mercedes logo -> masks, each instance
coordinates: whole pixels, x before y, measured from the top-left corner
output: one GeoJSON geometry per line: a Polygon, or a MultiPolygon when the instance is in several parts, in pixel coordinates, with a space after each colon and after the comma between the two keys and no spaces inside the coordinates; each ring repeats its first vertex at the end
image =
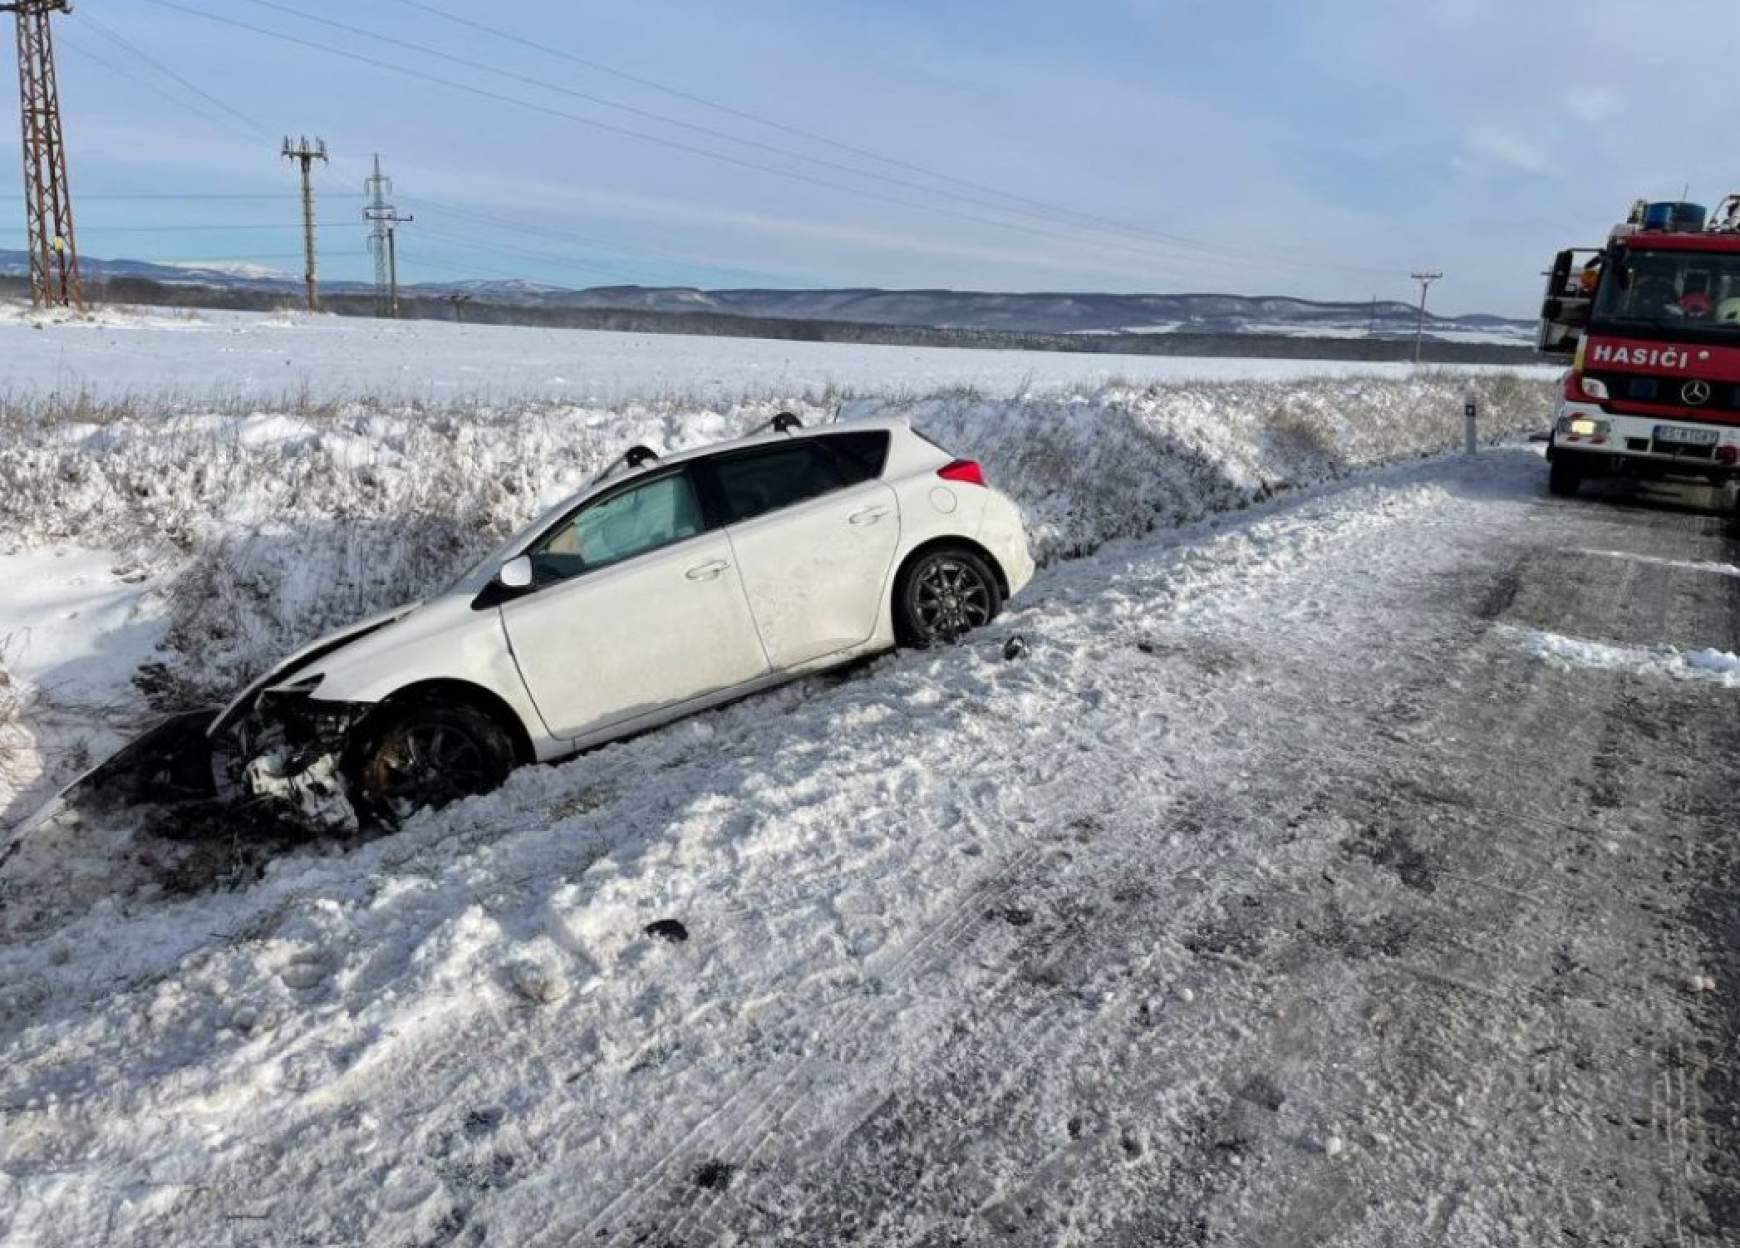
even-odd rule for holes
{"type": "Polygon", "coordinates": [[[1710,400],[1712,393],[1712,389],[1709,383],[1701,380],[1688,381],[1682,388],[1681,393],[1682,401],[1691,406],[1701,406],[1710,400]]]}

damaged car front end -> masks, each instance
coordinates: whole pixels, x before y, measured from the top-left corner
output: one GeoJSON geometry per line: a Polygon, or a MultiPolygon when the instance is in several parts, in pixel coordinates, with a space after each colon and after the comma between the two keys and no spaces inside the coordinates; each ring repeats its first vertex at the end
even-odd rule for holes
{"type": "Polygon", "coordinates": [[[344,777],[344,760],[356,730],[373,708],[363,704],[317,700],[312,696],[326,678],[317,674],[263,690],[253,700],[251,709],[226,728],[225,738],[212,752],[224,786],[241,795],[244,801],[298,827],[328,833],[353,834],[362,826],[344,777]]]}
{"type": "Polygon", "coordinates": [[[362,824],[344,776],[346,754],[360,725],[374,708],[373,703],[318,696],[329,692],[327,672],[315,670],[347,649],[391,627],[417,609],[414,604],[385,612],[321,639],[294,654],[250,686],[212,719],[206,731],[209,766],[218,796],[277,821],[316,833],[355,834],[362,824]]]}
{"type": "Polygon", "coordinates": [[[171,809],[195,814],[208,808],[224,814],[244,812],[249,819],[311,833],[353,835],[364,823],[350,797],[344,774],[346,752],[373,706],[363,701],[334,701],[316,697],[327,677],[311,668],[404,618],[413,608],[398,608],[319,640],[285,660],[224,707],[177,713],[158,722],[113,755],[72,782],[15,830],[21,835],[67,814],[135,808],[171,809]]]}

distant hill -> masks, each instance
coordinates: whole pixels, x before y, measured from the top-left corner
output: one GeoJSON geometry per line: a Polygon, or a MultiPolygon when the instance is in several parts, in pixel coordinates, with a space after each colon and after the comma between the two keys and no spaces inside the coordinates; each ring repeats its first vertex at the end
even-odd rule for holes
{"type": "MultiPolygon", "coordinates": [[[[464,293],[475,301],[507,307],[717,315],[765,319],[1054,334],[1255,334],[1267,336],[1386,337],[1413,334],[1417,311],[1404,302],[1321,302],[1281,296],[1245,296],[1219,293],[1119,294],[1054,292],[1002,293],[946,290],[817,289],[801,290],[620,286],[575,289],[527,280],[481,281],[406,284],[405,296],[431,298],[464,293]]],[[[299,279],[240,266],[172,266],[135,260],[80,257],[86,277],[98,280],[137,278],[165,284],[290,294],[302,289],[299,279]]],[[[1478,314],[1455,317],[1428,316],[1429,333],[1448,340],[1525,344],[1534,341],[1535,323],[1478,314]]],[[[26,252],[0,251],[0,276],[28,273],[26,252]]],[[[331,282],[321,288],[332,294],[366,294],[373,288],[363,283],[331,282]]]]}

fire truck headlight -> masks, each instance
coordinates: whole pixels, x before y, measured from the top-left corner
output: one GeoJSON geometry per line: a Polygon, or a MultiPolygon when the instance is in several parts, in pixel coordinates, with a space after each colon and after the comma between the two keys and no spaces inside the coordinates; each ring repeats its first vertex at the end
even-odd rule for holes
{"type": "Polygon", "coordinates": [[[1604,382],[1596,378],[1584,377],[1581,382],[1581,387],[1586,397],[1599,401],[1604,401],[1610,399],[1610,391],[1604,382]]]}
{"type": "Polygon", "coordinates": [[[1570,423],[1570,432],[1580,436],[1588,436],[1608,433],[1609,423],[1605,421],[1599,421],[1587,418],[1573,418],[1570,423]]]}

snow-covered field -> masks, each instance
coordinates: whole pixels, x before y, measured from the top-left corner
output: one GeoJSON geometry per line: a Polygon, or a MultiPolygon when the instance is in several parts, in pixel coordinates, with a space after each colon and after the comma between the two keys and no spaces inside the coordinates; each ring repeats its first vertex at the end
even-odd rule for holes
{"type": "MultiPolygon", "coordinates": [[[[20,815],[46,785],[157,706],[206,701],[314,632],[425,591],[635,440],[672,448],[730,437],[789,405],[810,420],[895,410],[987,471],[1023,507],[1043,572],[990,634],[947,652],[887,656],[848,676],[808,681],[562,765],[521,771],[505,789],[362,845],[313,844],[264,860],[234,839],[185,845],[126,824],[58,827],[0,860],[0,1242],[35,1245],[759,1243],[758,1217],[802,1217],[838,1156],[912,1145],[891,1127],[970,1035],[974,1077],[1048,1058],[1030,1081],[1044,1119],[979,1117],[1002,1099],[945,1086],[923,1166],[875,1173],[929,1213],[893,1201],[863,1242],[1188,1242],[1108,1232],[1181,1196],[1174,1184],[1265,1022],[1295,1027],[1284,1095],[1260,1093],[1282,1177],[1252,1163],[1241,1208],[1254,1228],[1282,1206],[1264,1182],[1328,1191],[1373,1168],[1398,1192],[1354,1243],[1403,1242],[1431,1218],[1447,1243],[1541,1242],[1504,1183],[1540,1165],[1534,1123],[1510,1133],[1495,1079],[1393,1101],[1299,1055],[1333,1037],[1363,1061],[1384,1026],[1355,955],[1298,979],[1286,1010],[1273,1001],[1260,949],[1212,937],[1264,897],[1283,911],[1330,878],[1342,942],[1383,942],[1418,889],[1390,878],[1398,850],[1343,851],[1353,815],[1332,807],[1373,756],[1431,748],[1360,701],[1484,689],[1483,674],[1666,662],[1617,640],[1498,630],[1439,653],[1435,593],[1497,533],[1526,550],[1540,464],[1516,450],[1459,463],[1462,394],[1476,388],[1494,440],[1544,427],[1549,389],[1539,378],[1268,364],[1027,356],[221,316],[162,326],[151,319],[86,326],[0,326],[0,391],[35,396],[0,421],[0,800],[20,815]],[[1431,1183],[1426,1128],[1456,1136],[1450,1204],[1409,1205],[1431,1183]],[[47,420],[56,383],[89,391],[91,421],[47,420]],[[1029,1194],[1067,1177],[1089,1195],[1066,1210],[1029,1194]],[[12,349],[15,336],[67,361],[60,373],[12,349]]],[[[1541,1046],[1532,1016],[1486,1024],[1532,963],[1497,940],[1492,999],[1455,1012],[1435,1040],[1521,1071],[1541,1046]]],[[[1607,1165],[1606,1142],[1572,1105],[1545,1123],[1607,1165]]],[[[1467,900],[1515,914],[1523,886],[1485,885],[1467,900]]],[[[1601,860],[1649,852],[1616,816],[1601,860]]],[[[1685,1036],[1685,1008],[1650,1000],[1665,1035],[1685,1036]]],[[[1671,679],[1661,685],[1714,697],[1729,681],[1671,679]]],[[[1715,670],[1688,637],[1676,660],[1715,670]]],[[[1601,1081],[1603,1062],[1552,1077],[1601,1081]]],[[[1626,973],[1593,944],[1577,957],[1626,973]]]]}
{"type": "MultiPolygon", "coordinates": [[[[1370,326],[1363,322],[1333,322],[1244,321],[1238,324],[1237,332],[1253,335],[1288,337],[1330,338],[1362,340],[1372,337],[1370,326]]],[[[1509,346],[1533,346],[1535,342],[1534,326],[1504,325],[1482,328],[1440,324],[1433,324],[1428,337],[1433,340],[1474,345],[1509,346]]],[[[1111,334],[1149,334],[1158,335],[1211,332],[1226,332],[1219,327],[1186,321],[1130,326],[1115,330],[1082,330],[1074,332],[1084,336],[1101,336],[1111,334]]],[[[1386,325],[1385,338],[1407,340],[1406,334],[1398,334],[1393,325],[1386,325]]]]}
{"type": "Polygon", "coordinates": [[[365,398],[447,405],[457,402],[517,403],[538,400],[607,405],[668,395],[714,406],[756,396],[832,398],[840,394],[922,395],[965,386],[1002,398],[1022,391],[1094,390],[1116,380],[1136,385],[1186,380],[1367,376],[1406,377],[1407,366],[1320,361],[1209,359],[909,348],[409,322],[393,323],[326,316],[118,309],[48,325],[16,305],[0,304],[0,406],[57,394],[100,404],[127,401],[160,404],[169,397],[196,406],[259,404],[278,407],[365,398]]]}

